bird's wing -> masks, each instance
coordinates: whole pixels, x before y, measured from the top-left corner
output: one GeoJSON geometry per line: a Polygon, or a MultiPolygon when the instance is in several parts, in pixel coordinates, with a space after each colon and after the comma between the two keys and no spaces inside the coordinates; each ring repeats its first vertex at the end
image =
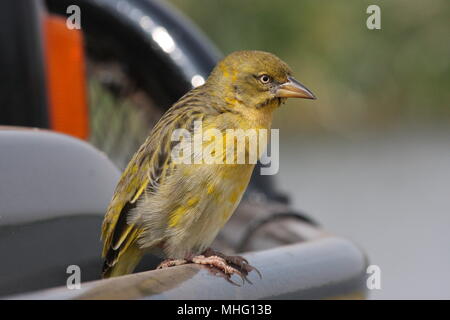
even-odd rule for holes
{"type": "Polygon", "coordinates": [[[141,152],[137,152],[132,159],[123,173],[115,190],[113,198],[108,208],[103,222],[102,229],[103,249],[102,256],[106,258],[108,264],[113,265],[122,252],[124,252],[127,248],[139,234],[140,230],[133,225],[127,224],[127,218],[129,211],[135,207],[137,199],[141,196],[149,183],[148,172],[154,157],[148,154],[144,154],[141,152]]]}
{"type": "Polygon", "coordinates": [[[113,198],[107,210],[102,227],[103,250],[102,254],[108,265],[112,266],[131,244],[135,242],[143,230],[137,224],[129,224],[129,212],[135,207],[137,202],[144,194],[150,195],[157,192],[159,186],[167,177],[170,173],[172,164],[170,158],[172,147],[171,134],[175,128],[184,128],[190,130],[194,121],[203,119],[204,113],[200,109],[201,103],[195,99],[195,95],[190,92],[169,109],[155,126],[150,135],[131,160],[123,173],[115,190],[113,198]]]}

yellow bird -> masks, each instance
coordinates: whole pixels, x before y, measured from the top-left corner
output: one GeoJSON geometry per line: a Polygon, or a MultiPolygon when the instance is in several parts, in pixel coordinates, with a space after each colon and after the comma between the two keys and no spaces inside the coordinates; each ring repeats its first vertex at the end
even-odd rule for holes
{"type": "MultiPolygon", "coordinates": [[[[311,91],[294,79],[287,64],[272,54],[260,51],[239,51],[230,54],[218,63],[204,84],[189,91],[166,112],[155,126],[149,136],[132,158],[121,177],[105,216],[102,227],[103,253],[104,263],[102,275],[106,278],[131,273],[144,254],[149,251],[160,251],[167,259],[160,264],[159,268],[189,263],[208,265],[229,278],[234,273],[244,278],[253,269],[244,258],[237,256],[227,256],[208,248],[218,233],[236,209],[247,187],[254,167],[254,163],[230,163],[224,159],[232,153],[231,159],[235,160],[244,154],[246,160],[250,157],[248,145],[241,151],[236,143],[227,143],[230,129],[270,129],[273,111],[288,97],[315,99],[311,91]],[[173,155],[179,146],[189,147],[194,141],[188,137],[181,138],[177,145],[174,135],[178,128],[193,134],[198,133],[198,122],[204,132],[213,128],[222,135],[220,139],[201,140],[200,145],[205,152],[214,159],[223,161],[209,162],[203,161],[195,147],[184,149],[180,154],[194,161],[182,161],[173,155]]],[[[258,157],[261,153],[262,146],[258,146],[258,157]]]]}

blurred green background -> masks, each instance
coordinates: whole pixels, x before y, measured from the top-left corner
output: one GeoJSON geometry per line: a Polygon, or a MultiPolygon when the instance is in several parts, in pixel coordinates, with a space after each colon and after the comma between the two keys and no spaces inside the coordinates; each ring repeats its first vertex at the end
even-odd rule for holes
{"type": "Polygon", "coordinates": [[[298,133],[305,131],[350,134],[355,131],[384,129],[402,125],[448,125],[450,118],[450,5],[448,0],[345,1],[335,0],[272,1],[268,0],[249,1],[235,0],[170,0],[170,2],[191,18],[225,54],[235,50],[258,49],[274,53],[290,64],[297,78],[318,96],[319,101],[291,101],[277,113],[274,126],[298,133]],[[381,7],[381,30],[369,30],[366,26],[367,8],[372,3],[381,7]]]}

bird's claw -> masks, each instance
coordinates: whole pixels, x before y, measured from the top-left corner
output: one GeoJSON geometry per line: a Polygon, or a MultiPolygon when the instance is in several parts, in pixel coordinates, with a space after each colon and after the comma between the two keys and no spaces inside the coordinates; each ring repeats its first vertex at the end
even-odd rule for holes
{"type": "Polygon", "coordinates": [[[260,271],[255,267],[249,264],[247,259],[244,258],[240,256],[225,256],[224,259],[229,263],[238,267],[241,272],[244,272],[247,276],[251,271],[255,271],[262,280],[262,275],[260,271]]]}
{"type": "Polygon", "coordinates": [[[209,272],[215,276],[219,276],[224,278],[226,280],[232,284],[240,287],[241,286],[245,283],[245,281],[242,274],[236,273],[236,274],[240,276],[240,278],[242,281],[242,283],[239,283],[233,280],[232,281],[232,276],[231,274],[227,274],[218,268],[217,268],[213,266],[207,266],[209,272]]]}
{"type": "MultiPolygon", "coordinates": [[[[228,256],[222,253],[215,251],[210,248],[209,248],[202,254],[206,256],[211,256],[213,255],[218,256],[224,259],[225,261],[233,266],[236,266],[240,271],[246,275],[247,275],[252,271],[254,270],[262,280],[262,275],[260,271],[255,267],[249,264],[248,260],[247,259],[243,257],[238,255],[234,256],[228,256]]],[[[251,282],[247,280],[250,284],[251,282]]]]}
{"type": "Polygon", "coordinates": [[[219,275],[223,276],[226,280],[235,285],[242,286],[231,279],[231,276],[235,274],[241,277],[243,285],[247,281],[251,283],[247,278],[247,272],[245,269],[239,270],[239,268],[232,266],[222,257],[216,255],[212,255],[207,257],[202,255],[192,257],[192,262],[197,264],[206,265],[210,267],[210,271],[212,271],[215,275],[219,275]]]}
{"type": "Polygon", "coordinates": [[[206,264],[215,269],[215,274],[220,273],[229,281],[234,284],[237,284],[229,278],[234,274],[240,276],[242,280],[242,285],[246,282],[252,283],[247,276],[251,271],[255,270],[261,279],[262,276],[259,270],[249,264],[247,259],[241,256],[228,256],[222,253],[213,250],[209,248],[201,255],[196,257],[203,257],[201,261],[212,261],[207,259],[213,257],[215,264],[211,264],[206,262],[200,264],[206,264]],[[221,261],[218,265],[217,261],[221,261]],[[222,267],[226,265],[226,268],[222,267]]]}

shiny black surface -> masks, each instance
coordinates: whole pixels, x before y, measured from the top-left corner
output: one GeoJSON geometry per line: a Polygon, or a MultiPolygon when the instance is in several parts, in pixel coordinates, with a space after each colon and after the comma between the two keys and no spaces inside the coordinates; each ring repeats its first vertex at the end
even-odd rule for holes
{"type": "Polygon", "coordinates": [[[16,125],[38,127],[48,127],[47,105],[41,33],[39,15],[42,8],[39,1],[26,1],[4,0],[0,2],[0,121],[0,125],[16,125]]]}

